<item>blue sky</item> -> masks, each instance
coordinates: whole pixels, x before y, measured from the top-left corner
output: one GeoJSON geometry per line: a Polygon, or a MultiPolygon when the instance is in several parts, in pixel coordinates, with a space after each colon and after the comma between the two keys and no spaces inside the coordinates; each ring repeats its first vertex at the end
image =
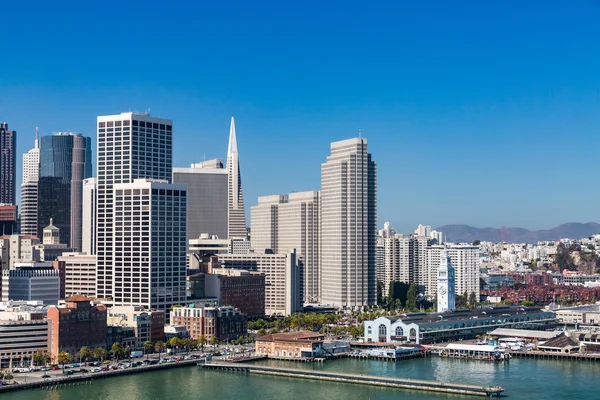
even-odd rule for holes
{"type": "Polygon", "coordinates": [[[328,155],[330,142],[355,136],[360,128],[378,165],[378,225],[389,219],[398,230],[408,232],[419,222],[436,226],[460,222],[476,226],[519,226],[533,229],[548,228],[561,223],[598,221],[597,150],[600,128],[600,3],[592,1],[554,1],[294,2],[112,2],[51,2],[19,1],[1,5],[0,119],[18,131],[19,154],[31,148],[36,125],[42,134],[68,130],[95,136],[96,115],[151,109],[151,114],[174,119],[174,166],[185,166],[202,158],[225,157],[230,117],[235,115],[246,205],[254,205],[260,195],[320,188],[320,165],[328,155]]]}

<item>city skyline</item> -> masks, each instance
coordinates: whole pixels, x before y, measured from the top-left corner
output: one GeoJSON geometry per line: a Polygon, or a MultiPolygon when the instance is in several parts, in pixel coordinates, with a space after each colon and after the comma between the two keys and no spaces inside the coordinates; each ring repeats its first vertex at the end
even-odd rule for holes
{"type": "Polygon", "coordinates": [[[320,160],[327,156],[329,142],[357,136],[360,128],[380,166],[379,225],[388,220],[403,233],[422,222],[436,227],[457,222],[480,227],[520,226],[530,229],[548,228],[566,222],[599,221],[589,213],[599,192],[586,182],[593,181],[595,166],[592,157],[580,157],[581,143],[597,144],[595,133],[600,127],[598,57],[591,49],[600,32],[593,19],[599,5],[583,1],[576,7],[553,7],[540,14],[536,4],[477,4],[465,9],[438,2],[434,8],[419,4],[387,5],[382,8],[320,5],[320,16],[278,5],[261,17],[261,6],[238,5],[233,12],[217,4],[181,14],[151,7],[134,10],[130,30],[106,33],[97,11],[81,4],[75,19],[68,10],[33,13],[25,12],[19,3],[6,6],[6,29],[23,33],[3,46],[8,62],[2,77],[1,119],[18,132],[17,154],[30,149],[37,125],[42,133],[69,130],[92,136],[96,116],[136,109],[175,120],[178,128],[173,143],[178,168],[208,158],[225,158],[227,119],[234,115],[238,123],[238,144],[243,167],[246,209],[255,204],[258,196],[318,189],[320,160]],[[158,63],[140,64],[136,52],[107,45],[112,42],[153,43],[171,53],[158,63]],[[77,63],[56,63],[56,59],[71,58],[70,46],[58,47],[66,35],[52,27],[63,22],[80,31],[77,63]],[[98,53],[110,51],[121,60],[118,65],[98,66],[98,53]],[[156,31],[142,22],[164,16],[168,16],[165,30],[156,31]],[[258,29],[248,13],[260,19],[258,29]],[[404,188],[410,188],[417,196],[407,196],[404,188]],[[214,29],[227,21],[228,30],[214,29]],[[265,168],[266,160],[279,168],[265,168]]]}

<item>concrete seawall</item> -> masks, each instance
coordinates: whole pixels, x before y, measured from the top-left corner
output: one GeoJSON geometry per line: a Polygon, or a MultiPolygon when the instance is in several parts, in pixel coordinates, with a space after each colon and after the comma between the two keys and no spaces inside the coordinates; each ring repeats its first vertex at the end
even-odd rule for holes
{"type": "Polygon", "coordinates": [[[416,390],[492,397],[494,395],[498,396],[505,390],[500,386],[484,386],[420,380],[383,377],[378,376],[328,372],[272,367],[234,364],[230,363],[209,363],[203,365],[203,368],[217,370],[238,372],[305,379],[348,383],[416,390]]]}
{"type": "Polygon", "coordinates": [[[199,360],[181,360],[183,361],[138,367],[93,373],[82,374],[66,376],[58,378],[49,378],[42,381],[23,383],[12,385],[0,386],[0,393],[26,389],[42,388],[51,390],[52,389],[70,386],[74,384],[90,384],[96,380],[118,376],[128,375],[173,368],[177,368],[191,366],[195,366],[199,360]]]}

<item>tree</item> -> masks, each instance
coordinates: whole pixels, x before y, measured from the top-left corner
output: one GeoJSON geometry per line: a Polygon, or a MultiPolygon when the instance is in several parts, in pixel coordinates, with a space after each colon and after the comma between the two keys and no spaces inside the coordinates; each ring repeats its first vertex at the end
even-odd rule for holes
{"type": "Polygon", "coordinates": [[[471,292],[471,294],[469,296],[469,304],[474,307],[477,301],[475,292],[471,292]]]}
{"type": "Polygon", "coordinates": [[[154,348],[154,346],[152,342],[150,341],[145,341],[143,345],[145,354],[147,359],[149,355],[148,352],[154,348]]]}
{"type": "Polygon", "coordinates": [[[120,356],[123,354],[124,350],[120,342],[114,342],[111,348],[111,352],[114,358],[116,358],[116,361],[118,361],[120,356]]]}
{"type": "Polygon", "coordinates": [[[34,365],[45,365],[50,362],[51,358],[48,352],[46,351],[38,350],[33,354],[32,359],[34,365]]]}
{"type": "Polygon", "coordinates": [[[63,374],[64,372],[64,365],[68,363],[70,359],[70,355],[69,353],[65,351],[62,351],[58,354],[57,359],[58,362],[61,366],[62,364],[63,374]]]}
{"type": "Polygon", "coordinates": [[[202,335],[198,337],[198,344],[200,345],[202,353],[203,351],[204,353],[204,347],[208,342],[206,336],[202,335]]]}
{"type": "Polygon", "coordinates": [[[407,294],[406,303],[406,308],[407,308],[412,311],[417,310],[417,305],[418,287],[415,283],[411,283],[407,294]]]}
{"type": "Polygon", "coordinates": [[[189,354],[189,350],[195,346],[195,341],[191,339],[187,338],[189,339],[185,339],[182,341],[182,345],[186,350],[186,354],[189,354]]]}
{"type": "Polygon", "coordinates": [[[219,342],[218,338],[214,336],[210,339],[210,344],[214,346],[213,347],[215,350],[217,346],[218,346],[219,342]]]}
{"type": "Polygon", "coordinates": [[[10,381],[14,378],[13,377],[12,373],[11,373],[7,371],[7,372],[4,373],[3,379],[5,379],[6,381],[10,381]]]}
{"type": "Polygon", "coordinates": [[[264,328],[262,328],[258,330],[257,333],[259,336],[263,336],[266,335],[267,332],[266,331],[264,328]]]}
{"type": "Polygon", "coordinates": [[[81,359],[81,361],[82,359],[85,364],[92,355],[92,351],[88,346],[84,346],[80,348],[79,353],[81,359]]]}
{"type": "Polygon", "coordinates": [[[177,352],[177,348],[183,347],[182,346],[183,342],[181,338],[177,337],[174,337],[168,340],[167,346],[173,350],[175,355],[177,352]]]}
{"type": "Polygon", "coordinates": [[[161,355],[164,350],[165,346],[165,343],[161,341],[157,341],[154,346],[156,352],[157,351],[159,354],[159,359],[161,359],[161,355]]]}
{"type": "Polygon", "coordinates": [[[383,282],[378,281],[377,284],[377,304],[381,306],[382,304],[383,306],[383,292],[384,286],[383,282]]]}
{"type": "Polygon", "coordinates": [[[106,357],[107,353],[106,349],[102,348],[96,348],[92,350],[93,356],[96,359],[100,361],[104,361],[105,357],[106,357]]]}
{"type": "Polygon", "coordinates": [[[482,243],[481,242],[480,240],[476,240],[472,242],[472,245],[474,246],[478,246],[482,243]]]}

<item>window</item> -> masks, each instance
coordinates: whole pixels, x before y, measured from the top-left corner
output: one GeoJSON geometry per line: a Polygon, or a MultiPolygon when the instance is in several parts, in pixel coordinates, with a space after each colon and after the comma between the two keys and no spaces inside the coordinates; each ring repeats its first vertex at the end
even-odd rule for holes
{"type": "Polygon", "coordinates": [[[398,326],[395,331],[396,336],[404,336],[403,328],[399,326],[398,326]]]}
{"type": "Polygon", "coordinates": [[[387,335],[387,329],[385,325],[384,324],[380,324],[379,327],[379,334],[380,336],[384,336],[387,335]]]}

